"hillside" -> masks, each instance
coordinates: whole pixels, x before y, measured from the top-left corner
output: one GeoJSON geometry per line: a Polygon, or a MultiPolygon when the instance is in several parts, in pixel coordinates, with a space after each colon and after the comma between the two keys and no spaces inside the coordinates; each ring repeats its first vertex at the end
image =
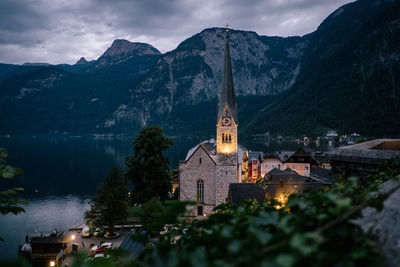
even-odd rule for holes
{"type": "MultiPolygon", "coordinates": [[[[399,108],[400,86],[400,50],[400,11],[398,1],[382,0],[360,0],[341,7],[325,19],[316,31],[305,36],[289,38],[261,36],[254,32],[231,30],[230,40],[235,89],[238,97],[241,136],[267,132],[286,135],[319,134],[329,129],[335,129],[341,132],[358,132],[367,136],[395,136],[400,133],[399,108]]],[[[17,133],[31,134],[48,133],[117,133],[134,134],[143,126],[154,124],[161,125],[169,135],[213,135],[217,98],[220,89],[224,48],[224,28],[209,28],[183,41],[175,50],[162,54],[150,44],[136,43],[117,39],[97,60],[91,61],[82,58],[75,64],[46,65],[40,64],[16,65],[0,64],[0,134],[17,133]]]]}

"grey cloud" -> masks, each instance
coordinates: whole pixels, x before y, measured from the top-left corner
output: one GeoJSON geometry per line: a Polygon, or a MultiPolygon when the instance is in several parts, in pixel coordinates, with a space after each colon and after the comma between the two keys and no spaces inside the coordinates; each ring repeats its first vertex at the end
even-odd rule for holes
{"type": "Polygon", "coordinates": [[[97,58],[109,47],[114,39],[123,38],[135,41],[148,42],[163,52],[173,49],[182,41],[208,27],[221,27],[227,22],[235,29],[256,31],[258,34],[286,36],[291,35],[304,35],[316,29],[323,19],[340,6],[351,1],[347,0],[256,0],[252,1],[178,0],[169,1],[165,0],[71,0],[67,1],[57,0],[20,0],[6,1],[2,0],[0,4],[0,62],[13,63],[22,63],[28,61],[45,61],[51,63],[72,63],[84,55],[88,60],[97,58]]]}

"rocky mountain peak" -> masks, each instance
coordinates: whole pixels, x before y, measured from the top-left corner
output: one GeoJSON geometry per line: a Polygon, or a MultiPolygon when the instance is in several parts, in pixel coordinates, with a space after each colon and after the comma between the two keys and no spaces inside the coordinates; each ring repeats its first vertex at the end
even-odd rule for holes
{"type": "Polygon", "coordinates": [[[83,57],[82,57],[74,64],[77,65],[83,65],[88,63],[88,61],[83,57]]]}
{"type": "Polygon", "coordinates": [[[156,55],[161,54],[160,51],[155,48],[151,45],[146,43],[135,42],[131,42],[127,40],[121,39],[116,39],[108,49],[99,57],[97,61],[97,65],[100,66],[108,64],[116,64],[121,63],[127,60],[137,56],[152,55],[156,55]]]}

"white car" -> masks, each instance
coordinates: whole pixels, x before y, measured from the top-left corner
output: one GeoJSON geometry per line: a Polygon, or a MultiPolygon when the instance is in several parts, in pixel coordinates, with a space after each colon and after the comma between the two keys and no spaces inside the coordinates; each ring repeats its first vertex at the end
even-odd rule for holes
{"type": "Polygon", "coordinates": [[[81,234],[82,237],[90,237],[90,230],[88,226],[84,226],[86,227],[83,227],[81,234]]]}

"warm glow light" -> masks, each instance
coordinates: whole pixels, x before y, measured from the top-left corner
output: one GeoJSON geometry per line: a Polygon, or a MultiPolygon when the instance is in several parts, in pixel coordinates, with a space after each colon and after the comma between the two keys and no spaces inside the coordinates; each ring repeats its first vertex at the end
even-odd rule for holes
{"type": "Polygon", "coordinates": [[[55,261],[50,261],[50,266],[55,266],[55,261]]]}
{"type": "Polygon", "coordinates": [[[75,240],[75,235],[71,235],[71,239],[74,240],[75,240]]]}
{"type": "Polygon", "coordinates": [[[275,205],[275,209],[277,209],[277,210],[282,208],[286,206],[285,205],[287,201],[287,195],[283,194],[279,194],[276,198],[275,196],[275,200],[279,202],[281,204],[279,205],[275,205]]]}

